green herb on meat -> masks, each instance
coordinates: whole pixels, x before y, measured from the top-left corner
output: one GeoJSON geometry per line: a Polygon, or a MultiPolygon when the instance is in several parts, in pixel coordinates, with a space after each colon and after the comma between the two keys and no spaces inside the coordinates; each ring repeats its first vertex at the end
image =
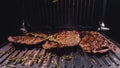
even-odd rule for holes
{"type": "Polygon", "coordinates": [[[11,62],[17,61],[15,60],[18,58],[15,57],[10,57],[7,59],[11,62]]]}
{"type": "Polygon", "coordinates": [[[18,58],[17,61],[17,63],[22,63],[23,62],[23,58],[18,58]]]}
{"type": "Polygon", "coordinates": [[[63,56],[65,60],[72,60],[73,57],[71,56],[70,56],[67,55],[63,56]]]}
{"type": "Polygon", "coordinates": [[[3,54],[2,50],[1,52],[0,50],[0,54],[3,54]]]}
{"type": "Polygon", "coordinates": [[[61,67],[56,61],[55,64],[55,68],[61,68],[61,67]]]}

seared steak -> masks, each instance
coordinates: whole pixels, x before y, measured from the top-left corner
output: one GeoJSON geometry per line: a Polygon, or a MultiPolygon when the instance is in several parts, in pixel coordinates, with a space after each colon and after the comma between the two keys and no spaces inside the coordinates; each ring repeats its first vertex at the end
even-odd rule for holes
{"type": "Polygon", "coordinates": [[[82,39],[79,44],[82,49],[86,52],[91,53],[103,53],[108,51],[112,49],[114,47],[110,44],[111,43],[107,41],[99,32],[91,31],[86,31],[82,33],[84,34],[84,35],[82,39]]]}
{"type": "Polygon", "coordinates": [[[62,45],[56,42],[46,41],[46,43],[41,46],[45,49],[49,49],[58,48],[63,48],[65,46],[63,45],[62,45]]]}
{"type": "Polygon", "coordinates": [[[63,31],[56,33],[53,35],[48,37],[48,41],[49,41],[51,42],[46,42],[43,46],[43,48],[47,49],[54,48],[59,48],[68,47],[77,46],[78,45],[80,40],[80,36],[78,32],[74,30],[72,31],[63,31]]]}
{"type": "Polygon", "coordinates": [[[44,33],[31,32],[27,33],[25,33],[25,35],[30,36],[38,37],[42,38],[46,38],[48,35],[44,33]]]}
{"type": "Polygon", "coordinates": [[[78,34],[80,33],[74,30],[70,31],[70,30],[68,31],[61,31],[49,36],[45,34],[34,33],[30,33],[24,36],[10,36],[8,37],[8,41],[15,43],[24,44],[30,45],[34,45],[40,43],[44,41],[46,41],[45,44],[42,45],[43,48],[46,49],[58,48],[69,47],[77,46],[79,43],[79,45],[85,52],[92,53],[102,53],[106,52],[110,50],[113,50],[111,51],[115,50],[114,47],[114,45],[103,36],[98,32],[92,31],[84,31],[80,34],[78,34]],[[80,37],[81,34],[81,39],[80,37]],[[33,36],[30,36],[31,35],[33,36]]]}
{"type": "Polygon", "coordinates": [[[21,44],[34,45],[39,43],[43,41],[45,39],[37,37],[25,36],[9,36],[8,39],[9,42],[17,43],[21,44]]]}

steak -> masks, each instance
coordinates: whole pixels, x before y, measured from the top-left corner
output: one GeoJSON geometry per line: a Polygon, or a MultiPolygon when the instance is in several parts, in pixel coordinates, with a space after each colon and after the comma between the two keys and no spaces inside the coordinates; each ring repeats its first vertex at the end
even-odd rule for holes
{"type": "Polygon", "coordinates": [[[82,39],[79,44],[79,45],[85,52],[92,53],[103,53],[108,51],[112,49],[113,49],[113,47],[110,42],[107,41],[99,32],[91,31],[84,31],[83,34],[84,35],[82,39]]]}
{"type": "Polygon", "coordinates": [[[55,34],[48,37],[48,41],[44,44],[43,43],[43,48],[46,49],[57,48],[70,47],[77,46],[78,45],[80,41],[80,37],[79,32],[78,32],[74,30],[70,31],[62,31],[55,33],[55,34]],[[48,42],[49,41],[51,42],[48,42]]]}
{"type": "Polygon", "coordinates": [[[42,34],[36,33],[28,33],[24,36],[10,36],[8,37],[8,41],[15,43],[24,44],[30,45],[34,45],[43,42],[41,41],[46,41],[46,43],[42,45],[44,49],[59,48],[68,47],[66,46],[70,47],[78,45],[80,40],[79,34],[80,33],[74,30],[72,31],[61,31],[56,33],[49,36],[45,35],[47,34],[40,33],[42,34]]]}
{"type": "Polygon", "coordinates": [[[46,33],[34,32],[29,32],[24,34],[27,36],[32,36],[36,37],[45,38],[48,36],[46,33]]]}
{"type": "Polygon", "coordinates": [[[46,41],[46,43],[41,46],[45,49],[51,49],[58,48],[62,48],[66,46],[60,44],[56,42],[46,41]]]}
{"type": "Polygon", "coordinates": [[[37,37],[25,36],[9,36],[8,39],[9,42],[17,43],[21,44],[34,45],[39,43],[43,41],[45,39],[37,37]]]}

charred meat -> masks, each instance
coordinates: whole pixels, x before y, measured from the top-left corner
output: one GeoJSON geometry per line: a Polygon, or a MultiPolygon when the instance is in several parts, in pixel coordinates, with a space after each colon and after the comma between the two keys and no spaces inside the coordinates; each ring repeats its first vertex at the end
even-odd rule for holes
{"type": "Polygon", "coordinates": [[[41,46],[45,49],[50,49],[59,48],[63,48],[65,46],[63,45],[62,45],[56,42],[46,41],[46,43],[41,46]]]}
{"type": "Polygon", "coordinates": [[[45,49],[57,48],[70,47],[77,46],[78,45],[80,41],[80,37],[79,32],[78,32],[74,30],[72,31],[63,31],[55,33],[55,34],[48,37],[48,41],[43,45],[44,50],[45,49]],[[49,41],[51,42],[48,42],[49,41]]]}
{"type": "Polygon", "coordinates": [[[45,34],[41,33],[27,33],[23,36],[10,36],[8,37],[8,41],[16,43],[25,44],[30,45],[34,45],[39,43],[43,41],[47,41],[45,42],[47,43],[43,44],[43,48],[45,49],[58,48],[66,47],[66,46],[70,47],[78,45],[80,40],[79,33],[77,31],[73,30],[74,31],[61,31],[56,33],[49,36],[45,34]]]}
{"type": "Polygon", "coordinates": [[[43,33],[31,32],[25,33],[26,36],[32,36],[36,37],[45,38],[48,36],[47,34],[43,33]]]}
{"type": "Polygon", "coordinates": [[[61,48],[66,47],[70,47],[77,46],[79,43],[79,45],[85,52],[92,53],[103,53],[108,51],[111,50],[113,51],[113,48],[115,51],[114,47],[115,46],[102,35],[98,32],[92,31],[82,31],[79,35],[79,32],[74,30],[68,30],[66,31],[62,31],[52,34],[49,35],[49,36],[42,33],[43,34],[37,33],[28,33],[24,36],[10,36],[8,37],[8,41],[15,43],[24,44],[30,45],[34,45],[42,42],[45,41],[45,43],[41,46],[45,49],[61,48]]]}
{"type": "Polygon", "coordinates": [[[43,41],[45,39],[37,37],[25,36],[9,36],[8,39],[9,42],[17,43],[21,44],[34,45],[39,43],[43,41]]]}
{"type": "Polygon", "coordinates": [[[108,51],[112,49],[113,47],[110,42],[107,41],[99,32],[91,31],[84,31],[83,33],[84,35],[82,39],[79,44],[82,49],[86,52],[91,53],[103,53],[108,51]]]}

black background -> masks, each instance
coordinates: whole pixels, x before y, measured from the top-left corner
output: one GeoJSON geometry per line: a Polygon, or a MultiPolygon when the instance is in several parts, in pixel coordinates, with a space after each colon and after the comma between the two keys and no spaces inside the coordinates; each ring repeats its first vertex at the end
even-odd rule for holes
{"type": "MultiPolygon", "coordinates": [[[[1,16],[0,25],[0,42],[1,42],[5,39],[6,39],[8,35],[15,34],[15,32],[19,32],[18,31],[21,26],[22,19],[23,13],[21,5],[20,6],[20,1],[16,0],[11,0],[13,1],[9,0],[3,0],[5,1],[0,0],[3,2],[0,2],[1,3],[0,18],[1,16]]],[[[118,42],[119,44],[120,42],[120,31],[119,33],[120,29],[120,24],[119,26],[120,20],[120,0],[108,0],[108,2],[106,10],[105,18],[105,22],[107,25],[107,27],[110,27],[110,31],[106,31],[108,32],[106,34],[114,40],[118,42]]]]}
{"type": "Polygon", "coordinates": [[[120,43],[120,31],[119,33],[120,29],[120,24],[119,26],[120,22],[120,0],[108,0],[107,11],[106,11],[105,24],[106,22],[108,26],[109,24],[110,29],[109,33],[107,35],[109,36],[116,41],[120,43]]]}

